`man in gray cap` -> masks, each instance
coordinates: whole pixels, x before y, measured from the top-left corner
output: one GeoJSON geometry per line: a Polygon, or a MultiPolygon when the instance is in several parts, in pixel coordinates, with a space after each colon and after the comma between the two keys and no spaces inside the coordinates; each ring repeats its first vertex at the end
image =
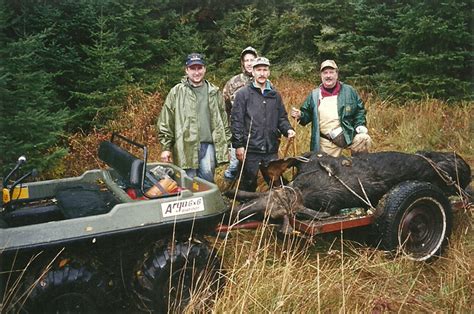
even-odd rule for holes
{"type": "Polygon", "coordinates": [[[197,53],[193,53],[187,56],[185,63],[185,71],[186,75],[181,82],[173,87],[168,94],[157,122],[158,138],[161,145],[161,162],[173,162],[185,170],[188,175],[192,177],[197,176],[214,183],[214,175],[216,164],[228,161],[228,145],[231,135],[222,95],[217,87],[204,79],[206,72],[206,64],[203,56],[197,53]]]}
{"type": "MultiPolygon", "coordinates": [[[[230,115],[236,92],[249,83],[253,77],[252,75],[253,63],[258,56],[256,49],[250,46],[249,47],[244,48],[240,54],[241,72],[227,81],[223,89],[223,94],[229,119],[230,121],[230,115]]],[[[230,150],[230,162],[228,167],[224,173],[224,178],[231,181],[235,179],[239,166],[239,161],[236,157],[235,148],[231,147],[230,150]]]]}
{"type": "Polygon", "coordinates": [[[320,75],[322,83],[315,89],[311,92],[302,105],[300,109],[292,108],[291,115],[293,118],[298,119],[301,126],[312,122],[312,128],[310,149],[317,152],[321,151],[335,157],[340,156],[344,148],[348,148],[353,153],[368,152],[371,145],[371,141],[366,124],[366,113],[363,102],[353,87],[338,80],[338,67],[334,60],[325,60],[320,67],[320,75]]]}
{"type": "MultiPolygon", "coordinates": [[[[273,87],[268,79],[270,75],[270,63],[268,59],[263,57],[257,57],[254,62],[252,71],[253,75],[253,79],[251,83],[240,89],[236,94],[232,108],[231,117],[232,143],[236,151],[236,156],[243,164],[243,170],[239,189],[252,192],[256,190],[257,184],[257,178],[260,166],[265,164],[274,159],[278,159],[278,151],[281,135],[291,138],[296,135],[288,120],[288,117],[283,104],[281,96],[273,87]]],[[[270,178],[264,176],[268,184],[270,178]]]]}

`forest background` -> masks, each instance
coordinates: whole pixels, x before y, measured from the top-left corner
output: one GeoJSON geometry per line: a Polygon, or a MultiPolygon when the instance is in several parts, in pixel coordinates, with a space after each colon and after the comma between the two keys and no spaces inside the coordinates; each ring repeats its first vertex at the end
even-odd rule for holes
{"type": "Polygon", "coordinates": [[[356,86],[361,92],[397,102],[401,107],[409,100],[438,99],[453,107],[473,102],[473,28],[472,1],[446,0],[441,1],[307,0],[238,0],[87,1],[65,0],[58,1],[0,0],[0,171],[4,174],[20,154],[28,155],[31,165],[57,176],[62,175],[61,162],[68,152],[69,140],[76,132],[88,133],[103,127],[122,110],[129,97],[139,91],[148,94],[159,93],[164,97],[169,89],[181,79],[185,55],[193,51],[204,52],[208,61],[208,80],[220,86],[239,70],[239,52],[250,45],[272,61],[272,78],[285,77],[318,84],[317,65],[324,59],[335,59],[340,66],[342,80],[356,86]]]}

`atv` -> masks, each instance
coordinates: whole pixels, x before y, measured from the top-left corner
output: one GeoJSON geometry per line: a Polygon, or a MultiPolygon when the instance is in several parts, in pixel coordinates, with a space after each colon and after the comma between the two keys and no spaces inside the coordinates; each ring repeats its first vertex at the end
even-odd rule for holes
{"type": "Polygon", "coordinates": [[[118,311],[135,306],[144,311],[163,312],[183,309],[198,291],[200,300],[212,296],[221,284],[221,263],[216,253],[206,241],[205,236],[213,232],[227,209],[217,186],[199,178],[191,178],[180,168],[171,164],[147,162],[147,147],[118,134],[112,134],[112,139],[100,143],[97,156],[110,168],[85,171],[81,176],[37,182],[25,182],[28,177],[34,176],[36,171],[19,174],[27,159],[22,156],[10,172],[3,179],[2,199],[0,213],[0,277],[0,311],[42,312],[82,312],[86,313],[118,311]],[[143,156],[139,159],[124,146],[141,151],[143,156]]]}

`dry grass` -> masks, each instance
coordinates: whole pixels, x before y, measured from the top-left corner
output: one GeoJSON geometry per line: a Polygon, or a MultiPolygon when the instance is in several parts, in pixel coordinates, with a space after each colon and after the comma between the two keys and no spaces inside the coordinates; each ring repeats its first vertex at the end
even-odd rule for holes
{"type": "MultiPolygon", "coordinates": [[[[218,313],[224,312],[241,313],[283,313],[290,312],[309,313],[362,312],[366,313],[399,312],[447,312],[466,313],[472,311],[472,262],[473,250],[469,243],[473,240],[472,234],[467,234],[473,227],[465,221],[455,230],[447,255],[431,263],[415,262],[402,257],[394,258],[387,256],[385,252],[344,239],[344,234],[330,241],[319,237],[308,241],[296,236],[283,239],[277,237],[271,226],[262,227],[256,231],[235,231],[227,241],[218,240],[216,246],[225,258],[227,285],[215,304],[214,311],[218,313]]],[[[464,219],[470,216],[465,213],[457,213],[457,219],[464,219]]]]}
{"type": "MultiPolygon", "coordinates": [[[[132,90],[127,98],[127,101],[123,109],[118,115],[117,119],[109,122],[104,129],[99,130],[95,129],[88,134],[81,132],[75,134],[69,138],[69,153],[61,165],[62,171],[64,176],[74,176],[82,174],[85,169],[101,168],[105,166],[97,157],[97,150],[98,146],[101,141],[110,139],[112,132],[117,132],[137,142],[148,146],[149,156],[149,160],[154,161],[159,159],[159,146],[157,141],[155,124],[163,102],[161,95],[157,93],[149,95],[144,94],[141,90],[132,90]]],[[[128,148],[137,155],[141,157],[143,153],[132,147],[128,148]]]]}
{"type": "Polygon", "coordinates": [[[369,98],[366,101],[368,112],[368,124],[370,128],[370,132],[375,139],[375,151],[386,150],[391,150],[411,152],[418,150],[432,150],[455,151],[472,161],[474,144],[474,123],[472,119],[474,115],[474,105],[467,103],[451,106],[446,103],[436,100],[426,100],[407,104],[402,107],[388,101],[381,101],[377,99],[369,98]]]}
{"type": "MultiPolygon", "coordinates": [[[[217,313],[271,313],[294,312],[303,313],[368,312],[372,313],[395,312],[450,312],[463,313],[474,312],[473,301],[473,276],[474,238],[472,230],[473,207],[455,213],[455,226],[447,252],[443,257],[431,263],[421,263],[402,258],[390,258],[382,251],[345,240],[345,235],[328,240],[320,237],[307,241],[297,237],[282,239],[276,237],[270,225],[254,231],[234,231],[227,240],[211,239],[224,258],[227,281],[225,288],[215,301],[213,311],[217,313]]],[[[368,125],[374,141],[374,151],[391,150],[412,152],[416,150],[441,150],[458,152],[473,166],[474,157],[473,144],[473,103],[450,106],[442,102],[428,99],[401,107],[389,100],[382,101],[369,94],[362,94],[368,111],[368,125]]],[[[107,138],[112,130],[119,131],[137,141],[150,145],[152,155],[151,160],[156,160],[159,152],[156,142],[154,125],[163,100],[159,95],[144,95],[138,92],[134,92],[119,119],[108,126],[105,135],[101,129],[87,135],[79,134],[70,139],[70,154],[63,165],[69,174],[80,174],[84,169],[97,167],[96,146],[101,139],[107,138]]],[[[292,106],[299,107],[314,85],[282,78],[274,81],[283,98],[288,110],[292,106]]],[[[283,140],[280,155],[284,157],[308,151],[311,126],[296,126],[297,142],[289,145],[283,140]]],[[[220,187],[225,186],[221,176],[224,166],[218,169],[216,181],[220,187]]]]}

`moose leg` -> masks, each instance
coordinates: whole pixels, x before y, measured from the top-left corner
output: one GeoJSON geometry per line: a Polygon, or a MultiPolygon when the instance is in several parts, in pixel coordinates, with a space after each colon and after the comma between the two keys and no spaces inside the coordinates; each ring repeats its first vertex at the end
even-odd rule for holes
{"type": "Polygon", "coordinates": [[[287,235],[292,234],[292,233],[294,230],[289,221],[289,216],[284,214],[282,223],[283,224],[279,225],[278,230],[280,232],[287,235]]]}
{"type": "Polygon", "coordinates": [[[318,220],[329,217],[330,215],[330,214],[326,212],[322,212],[313,210],[306,207],[301,206],[296,210],[296,214],[301,214],[309,217],[315,220],[318,220]]]}

